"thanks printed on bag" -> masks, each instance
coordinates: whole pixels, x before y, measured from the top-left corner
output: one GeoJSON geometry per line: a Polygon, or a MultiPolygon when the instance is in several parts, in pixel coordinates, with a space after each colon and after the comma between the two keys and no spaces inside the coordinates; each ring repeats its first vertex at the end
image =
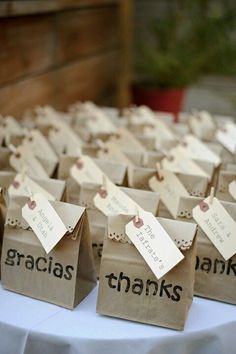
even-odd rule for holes
{"type": "Polygon", "coordinates": [[[84,182],[89,182],[97,184],[102,184],[104,173],[89,156],[81,155],[76,161],[74,165],[70,167],[70,174],[73,179],[80,185],[84,182]]]}
{"type": "Polygon", "coordinates": [[[236,223],[216,197],[213,198],[210,204],[210,197],[209,197],[199,203],[193,210],[193,217],[198,224],[224,258],[226,261],[236,253],[236,223]]]}
{"type": "Polygon", "coordinates": [[[23,173],[18,173],[15,177],[10,186],[8,189],[8,192],[10,196],[23,196],[30,197],[29,190],[34,194],[37,193],[43,194],[46,199],[51,200],[56,200],[56,198],[51,194],[47,191],[25,174],[23,173]]]}
{"type": "Polygon", "coordinates": [[[176,265],[184,258],[183,254],[181,253],[176,245],[166,231],[152,214],[143,210],[142,209],[139,213],[138,219],[136,216],[126,225],[125,230],[127,235],[133,243],[153,272],[158,280],[169,271],[176,265]]]}
{"type": "Polygon", "coordinates": [[[126,194],[118,187],[113,184],[107,177],[106,179],[106,186],[101,186],[98,191],[93,200],[95,205],[101,212],[107,216],[117,214],[135,214],[137,210],[142,210],[142,208],[136,203],[126,194]]]}
{"type": "Polygon", "coordinates": [[[178,178],[173,172],[165,170],[160,169],[154,176],[149,179],[149,186],[152,191],[158,192],[163,203],[174,218],[178,217],[177,216],[179,200],[180,197],[188,197],[189,193],[188,192],[178,178]]]}
{"type": "Polygon", "coordinates": [[[38,238],[46,252],[49,253],[66,233],[67,229],[63,222],[50,203],[42,194],[36,193],[28,201],[22,209],[22,216],[32,229],[38,238]]]}
{"type": "Polygon", "coordinates": [[[236,182],[235,180],[233,181],[229,184],[228,189],[230,194],[234,199],[235,201],[236,199],[236,182]]]}
{"type": "Polygon", "coordinates": [[[219,156],[211,150],[208,148],[209,147],[196,137],[190,134],[189,134],[184,137],[184,138],[182,142],[179,147],[179,150],[191,159],[195,159],[205,161],[212,163],[217,167],[218,167],[221,162],[221,160],[219,156]]]}

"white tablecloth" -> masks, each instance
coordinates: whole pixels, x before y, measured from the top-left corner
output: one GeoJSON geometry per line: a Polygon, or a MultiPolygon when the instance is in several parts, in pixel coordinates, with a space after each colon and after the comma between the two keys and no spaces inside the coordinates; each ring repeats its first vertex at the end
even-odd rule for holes
{"type": "Polygon", "coordinates": [[[107,354],[124,354],[128,353],[143,354],[236,354],[236,306],[199,298],[195,298],[190,311],[186,325],[185,330],[181,332],[166,329],[103,316],[96,314],[96,305],[97,287],[73,312],[56,306],[19,295],[2,289],[0,284],[0,354],[107,354]]]}

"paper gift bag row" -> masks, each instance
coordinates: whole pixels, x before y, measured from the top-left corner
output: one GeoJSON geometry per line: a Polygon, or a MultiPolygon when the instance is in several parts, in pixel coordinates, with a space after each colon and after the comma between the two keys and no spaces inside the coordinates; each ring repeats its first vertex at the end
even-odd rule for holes
{"type": "MultiPolygon", "coordinates": [[[[6,120],[7,135],[2,139],[1,170],[8,171],[14,168],[22,175],[22,167],[26,165],[32,180],[53,195],[55,199],[65,199],[67,203],[51,202],[65,224],[67,231],[61,240],[49,254],[45,252],[29,226],[21,218],[22,198],[10,199],[4,237],[2,262],[3,276],[3,285],[14,291],[72,308],[91,290],[95,283],[95,272],[91,261],[92,245],[98,272],[101,259],[102,260],[97,311],[104,314],[179,329],[183,328],[193,294],[194,270],[195,265],[197,280],[199,270],[205,270],[210,279],[208,288],[203,281],[197,281],[196,292],[203,296],[233,303],[235,299],[227,293],[218,291],[218,298],[212,290],[220,284],[229,284],[230,289],[234,284],[234,262],[233,258],[225,262],[214,246],[203,232],[198,231],[199,241],[195,239],[196,225],[189,222],[192,210],[179,211],[183,199],[194,198],[199,202],[209,194],[210,184],[216,187],[216,195],[225,200],[234,196],[229,193],[229,186],[233,181],[234,162],[235,155],[232,151],[231,140],[226,149],[219,134],[218,141],[208,135],[207,151],[200,145],[200,151],[194,150],[199,144],[190,133],[194,133],[194,128],[204,124],[201,118],[186,118],[185,122],[174,127],[164,122],[162,118],[144,107],[127,110],[124,117],[119,119],[114,115],[108,119],[103,110],[90,103],[75,105],[68,114],[61,114],[48,107],[37,109],[27,122],[27,134],[10,119],[6,120]],[[102,174],[116,185],[123,186],[119,190],[130,197],[142,209],[168,218],[158,220],[185,256],[183,260],[158,280],[146,261],[125,235],[126,222],[139,216],[129,215],[106,216],[94,205],[94,198],[101,190],[102,174]],[[217,251],[217,264],[212,268],[220,266],[220,275],[229,272],[231,277],[220,277],[215,283],[208,265],[204,263],[207,254],[212,252],[217,251]],[[73,208],[77,208],[77,224],[72,227],[67,219],[68,212],[74,214],[73,208]],[[92,241],[85,220],[84,209],[80,206],[86,206],[92,241]],[[27,286],[21,284],[19,274],[28,279],[27,286]],[[202,240],[208,241],[208,247],[204,252],[201,246],[202,240]],[[93,168],[89,174],[86,168],[87,160],[93,168]],[[178,308],[178,316],[173,319],[173,308],[178,308]],[[72,277],[71,266],[77,273],[76,279],[72,277]],[[49,180],[49,176],[56,177],[64,181],[49,180]],[[180,216],[185,222],[174,221],[180,216]],[[13,154],[14,159],[9,164],[9,158],[13,154]],[[56,287],[60,290],[61,294],[56,294],[56,287]],[[77,237],[72,233],[78,229],[77,237]],[[219,159],[224,163],[219,166],[219,159]],[[105,244],[103,253],[103,242],[105,238],[105,244]],[[198,253],[196,257],[196,242],[198,253]],[[53,280],[50,286],[51,276],[53,280]]],[[[1,177],[3,187],[16,189],[18,176],[5,171],[1,177]]],[[[220,126],[210,124],[211,120],[208,115],[206,120],[210,131],[215,133],[220,126]]],[[[105,189],[104,196],[109,197],[109,188],[105,189]]],[[[228,137],[228,124],[224,133],[228,137]]],[[[195,112],[195,117],[203,115],[195,112]]],[[[30,194],[25,186],[26,195],[30,194]]]]}

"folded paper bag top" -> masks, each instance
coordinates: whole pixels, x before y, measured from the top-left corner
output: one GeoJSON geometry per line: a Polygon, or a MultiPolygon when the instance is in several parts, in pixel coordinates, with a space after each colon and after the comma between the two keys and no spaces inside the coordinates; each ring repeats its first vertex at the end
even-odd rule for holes
{"type": "Polygon", "coordinates": [[[1,266],[2,266],[2,283],[5,288],[22,294],[72,309],[92,290],[96,283],[90,236],[86,212],[84,208],[78,206],[60,202],[50,202],[66,227],[67,231],[65,235],[52,250],[49,254],[47,254],[36,236],[22,216],[22,209],[28,198],[20,197],[15,197],[10,199],[6,220],[3,243],[1,266]]]}
{"type": "Polygon", "coordinates": [[[183,251],[184,255],[184,259],[160,279],[158,280],[136,248],[125,240],[118,237],[125,234],[125,226],[132,220],[132,216],[122,215],[108,216],[108,236],[105,240],[101,266],[99,288],[97,303],[97,312],[106,315],[130,320],[139,322],[152,324],[175,329],[183,330],[188,311],[192,301],[194,281],[194,273],[196,250],[195,236],[196,230],[196,224],[187,223],[173,220],[158,218],[157,219],[173,240],[183,240],[188,234],[188,247],[183,251]],[[110,235],[114,236],[111,240],[110,235]]]}

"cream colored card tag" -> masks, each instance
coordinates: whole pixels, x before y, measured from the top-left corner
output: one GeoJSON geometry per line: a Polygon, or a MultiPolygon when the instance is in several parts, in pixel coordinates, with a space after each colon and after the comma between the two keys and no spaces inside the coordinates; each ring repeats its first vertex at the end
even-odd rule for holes
{"type": "Polygon", "coordinates": [[[217,167],[221,162],[221,161],[220,157],[211,150],[210,150],[206,144],[205,144],[195,136],[189,134],[185,136],[182,144],[178,147],[181,152],[185,154],[191,159],[195,159],[205,161],[212,163],[217,167]]]}
{"type": "Polygon", "coordinates": [[[116,186],[108,179],[106,179],[106,187],[101,186],[98,191],[93,200],[96,207],[103,213],[107,216],[117,214],[135,214],[137,210],[141,210],[141,207],[136,203],[116,186]]]}
{"type": "Polygon", "coordinates": [[[116,133],[116,137],[112,137],[111,139],[114,143],[115,144],[124,151],[144,152],[146,151],[146,149],[136,138],[136,137],[125,128],[119,128],[116,133]]]}
{"type": "Polygon", "coordinates": [[[161,170],[149,180],[149,186],[152,191],[158,192],[163,203],[169,211],[174,218],[178,217],[177,216],[178,206],[180,197],[188,197],[189,194],[183,185],[174,173],[170,171],[165,170],[161,170]]]}
{"type": "Polygon", "coordinates": [[[101,111],[97,109],[93,109],[90,115],[92,115],[86,119],[86,125],[91,133],[93,134],[97,134],[101,133],[110,134],[115,133],[117,128],[116,127],[106,115],[101,111]]]}
{"type": "Polygon", "coordinates": [[[40,193],[36,193],[33,197],[33,200],[29,200],[26,204],[22,209],[22,215],[31,228],[38,238],[46,252],[49,253],[67,232],[67,229],[58,215],[48,200],[40,193]]]}
{"type": "Polygon", "coordinates": [[[1,128],[1,133],[6,136],[6,135],[10,135],[14,134],[17,135],[21,135],[23,132],[23,130],[19,124],[16,120],[16,119],[10,116],[8,116],[4,118],[3,121],[1,128]]]}
{"type": "Polygon", "coordinates": [[[235,222],[222,205],[218,199],[214,197],[211,204],[209,203],[210,197],[209,197],[204,200],[200,202],[198,206],[193,209],[193,217],[195,220],[205,233],[224,258],[226,261],[236,253],[236,224],[235,222]]]}
{"type": "Polygon", "coordinates": [[[209,178],[209,177],[206,172],[201,169],[196,163],[184,154],[177,148],[179,147],[176,147],[170,151],[170,155],[169,156],[164,158],[161,162],[162,166],[163,169],[173,171],[171,172],[179,173],[183,173],[187,174],[196,175],[209,178]]]}
{"type": "Polygon", "coordinates": [[[235,180],[230,183],[228,188],[229,190],[230,195],[236,200],[236,182],[235,180]]]}
{"type": "Polygon", "coordinates": [[[231,154],[235,154],[236,152],[236,138],[231,135],[230,132],[227,128],[223,128],[223,130],[218,130],[216,133],[216,139],[222,144],[224,148],[228,150],[231,154]]]}
{"type": "Polygon", "coordinates": [[[48,135],[48,139],[53,148],[57,154],[59,156],[65,152],[66,152],[67,140],[66,142],[65,136],[63,132],[63,129],[60,129],[60,127],[53,126],[49,131],[48,135]]]}
{"type": "Polygon", "coordinates": [[[82,156],[78,158],[74,165],[70,168],[70,174],[73,179],[80,185],[84,182],[99,184],[102,184],[104,174],[103,172],[89,156],[82,155],[82,156]]]}
{"type": "Polygon", "coordinates": [[[104,143],[104,147],[99,150],[97,156],[100,158],[108,160],[120,162],[122,164],[124,164],[128,166],[134,166],[133,162],[123,153],[117,145],[118,144],[114,144],[114,141],[106,141],[108,142],[104,143]]]}
{"type": "Polygon", "coordinates": [[[15,177],[12,183],[8,189],[8,192],[10,196],[23,196],[30,197],[29,190],[34,194],[39,193],[49,200],[55,200],[56,198],[44,189],[38,184],[29,177],[28,176],[21,173],[20,173],[15,176],[15,177]]]}
{"type": "Polygon", "coordinates": [[[66,145],[66,153],[69,155],[74,156],[77,152],[77,150],[81,148],[83,144],[82,140],[81,139],[67,124],[62,124],[64,125],[60,127],[63,131],[65,135],[66,145]]]}
{"type": "Polygon", "coordinates": [[[37,159],[30,151],[29,149],[25,149],[24,147],[20,146],[17,149],[16,153],[12,154],[9,159],[10,164],[17,172],[21,172],[23,168],[27,167],[27,172],[30,177],[35,178],[39,178],[39,175],[41,179],[48,178],[48,175],[45,170],[41,164],[37,159]]]}
{"type": "Polygon", "coordinates": [[[35,155],[39,157],[39,158],[48,159],[54,162],[58,162],[58,158],[56,154],[50,145],[47,140],[39,130],[35,129],[31,131],[30,130],[29,136],[26,137],[23,142],[23,146],[24,146],[32,151],[35,155]]]}
{"type": "Polygon", "coordinates": [[[127,224],[125,229],[126,233],[155,275],[159,279],[163,276],[179,263],[184,257],[176,245],[172,240],[165,230],[153,215],[149,212],[142,210],[139,214],[138,221],[135,216],[132,221],[127,224]]]}

